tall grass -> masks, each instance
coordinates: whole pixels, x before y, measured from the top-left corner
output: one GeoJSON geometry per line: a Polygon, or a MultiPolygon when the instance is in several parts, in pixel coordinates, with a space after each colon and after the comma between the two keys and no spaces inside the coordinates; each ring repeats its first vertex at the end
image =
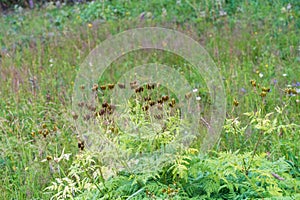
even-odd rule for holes
{"type": "MultiPolygon", "coordinates": [[[[220,139],[214,148],[215,151],[238,151],[248,159],[253,160],[255,154],[267,154],[267,157],[260,158],[262,163],[275,162],[282,157],[293,165],[293,170],[286,170],[299,183],[299,135],[300,108],[299,104],[300,74],[299,64],[300,56],[299,44],[300,6],[297,1],[263,1],[242,1],[238,3],[234,1],[203,1],[199,3],[192,1],[182,1],[178,4],[171,1],[146,1],[141,4],[134,1],[104,1],[104,5],[98,2],[59,9],[44,9],[10,13],[0,17],[0,87],[0,138],[1,142],[0,173],[2,183],[0,187],[0,199],[47,199],[51,196],[43,191],[56,178],[65,178],[70,167],[78,159],[74,156],[83,152],[77,148],[78,139],[73,126],[67,119],[75,77],[80,64],[92,49],[105,39],[124,30],[137,27],[162,26],[176,29],[192,37],[203,45],[219,68],[224,81],[228,104],[227,119],[220,139]],[[63,152],[72,154],[69,160],[64,159],[58,163],[54,160],[61,156],[63,152]],[[262,95],[262,87],[270,90],[266,95],[262,95]],[[257,128],[263,120],[265,128],[257,128]],[[162,7],[168,13],[163,16],[162,7]],[[268,119],[265,115],[274,112],[268,119]],[[221,11],[227,13],[223,17],[221,11]],[[256,86],[250,82],[255,80],[256,86]],[[234,100],[240,103],[234,105],[234,100]]],[[[159,56],[150,51],[129,54],[111,66],[106,79],[99,81],[105,84],[113,81],[108,74],[117,70],[120,74],[130,66],[136,66],[142,64],[134,57],[143,57],[145,63],[154,61],[169,64],[186,75],[196,88],[202,85],[201,75],[190,72],[188,67],[181,67],[186,63],[176,56],[170,55],[159,56]]],[[[159,174],[167,180],[174,175],[159,174]]],[[[164,183],[167,191],[170,182],[159,180],[164,183]]],[[[217,162],[212,154],[208,162],[217,162]]],[[[202,96],[206,95],[206,88],[203,87],[202,96]]],[[[210,99],[203,98],[203,106],[210,99]]],[[[247,162],[244,167],[252,166],[251,162],[247,162]]],[[[299,187],[294,186],[295,191],[299,193],[299,187]]],[[[184,173],[178,180],[187,177],[184,173]]],[[[176,193],[177,186],[171,190],[176,193]]],[[[140,189],[132,191],[131,195],[140,189]]]]}

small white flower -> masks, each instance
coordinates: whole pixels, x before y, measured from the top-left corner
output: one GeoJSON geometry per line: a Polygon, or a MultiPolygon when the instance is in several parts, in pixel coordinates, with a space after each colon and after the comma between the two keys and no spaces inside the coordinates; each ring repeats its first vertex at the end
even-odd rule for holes
{"type": "Polygon", "coordinates": [[[288,74],[283,74],[284,77],[288,76],[286,75],[288,74]]]}
{"type": "Polygon", "coordinates": [[[300,100],[298,99],[296,99],[296,103],[300,103],[300,100]]]}
{"type": "Polygon", "coordinates": [[[243,12],[243,8],[239,7],[237,7],[237,11],[239,12],[243,12]]]}
{"type": "Polygon", "coordinates": [[[196,88],[192,90],[194,93],[198,92],[198,89],[196,88]]]}
{"type": "Polygon", "coordinates": [[[146,15],[147,18],[151,18],[152,17],[152,13],[151,12],[147,12],[146,15]]]}
{"type": "Polygon", "coordinates": [[[69,160],[69,159],[71,155],[71,153],[67,154],[64,154],[64,159],[69,160]]]}
{"type": "Polygon", "coordinates": [[[262,78],[264,76],[263,73],[259,73],[259,77],[262,78]]]}
{"type": "Polygon", "coordinates": [[[53,63],[54,60],[52,58],[48,61],[51,63],[53,63]]]}
{"type": "Polygon", "coordinates": [[[281,10],[282,13],[285,13],[286,12],[286,8],[284,7],[282,7],[281,10]]]}
{"type": "Polygon", "coordinates": [[[51,62],[50,67],[53,67],[53,64],[51,62]]]}
{"type": "Polygon", "coordinates": [[[206,17],[206,15],[205,11],[200,11],[199,15],[200,13],[200,17],[206,17]]]}
{"type": "Polygon", "coordinates": [[[162,16],[165,17],[167,16],[167,10],[164,8],[162,8],[162,16]]]}
{"type": "Polygon", "coordinates": [[[90,62],[89,61],[89,66],[92,67],[94,65],[90,62]]]}
{"type": "Polygon", "coordinates": [[[226,16],[227,14],[227,12],[223,10],[221,10],[220,9],[219,14],[221,17],[223,16],[226,16]]]}
{"type": "Polygon", "coordinates": [[[290,3],[288,3],[287,8],[287,10],[290,10],[292,7],[290,3]]]}
{"type": "Polygon", "coordinates": [[[233,123],[237,126],[239,126],[240,125],[240,121],[237,119],[239,118],[235,118],[233,121],[233,123]]]}
{"type": "Polygon", "coordinates": [[[199,101],[201,100],[201,97],[198,96],[197,98],[196,96],[196,100],[199,101]]]}
{"type": "Polygon", "coordinates": [[[23,12],[23,9],[20,5],[18,8],[18,12],[21,13],[23,12]]]}
{"type": "Polygon", "coordinates": [[[297,88],[296,91],[298,95],[300,92],[300,88],[297,88]]]}

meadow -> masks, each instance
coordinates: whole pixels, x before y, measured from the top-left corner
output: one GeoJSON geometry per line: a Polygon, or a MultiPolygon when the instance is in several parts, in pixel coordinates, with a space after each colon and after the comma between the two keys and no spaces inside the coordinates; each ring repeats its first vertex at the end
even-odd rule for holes
{"type": "MultiPolygon", "coordinates": [[[[104,0],[81,4],[57,6],[51,3],[31,10],[17,6],[0,16],[0,175],[0,199],[225,199],[300,199],[300,28],[300,3],[296,0],[257,1],[253,0],[230,1],[152,0],[134,1],[130,0],[114,1],[104,0]],[[146,165],[142,155],[165,150],[165,146],[173,140],[176,133],[188,129],[189,123],[180,125],[179,111],[182,106],[174,94],[165,87],[150,84],[142,86],[130,84],[133,94],[127,104],[125,115],[134,125],[139,127],[141,135],[132,134],[131,130],[123,130],[110,118],[115,108],[110,102],[112,88],[120,87],[116,82],[128,70],[146,63],[166,64],[185,77],[199,98],[199,105],[204,109],[200,114],[207,122],[209,106],[211,102],[209,92],[201,73],[193,71],[192,66],[181,57],[165,52],[144,50],[127,54],[113,63],[93,87],[87,89],[98,95],[95,108],[83,103],[92,114],[82,116],[72,110],[72,96],[75,90],[85,90],[84,86],[76,86],[76,77],[84,60],[97,45],[123,31],[144,27],[163,27],[176,30],[189,36],[202,45],[215,63],[222,77],[226,98],[226,118],[218,139],[210,151],[201,152],[201,137],[197,138],[188,148],[156,159],[155,166],[146,165]],[[95,120],[100,140],[108,140],[122,150],[118,167],[111,165],[117,154],[109,148],[92,149],[76,127],[77,119],[95,120]],[[175,112],[149,117],[147,113],[154,103],[158,110],[177,108],[175,112]],[[129,164],[131,155],[143,165],[129,164]],[[161,129],[149,128],[152,124],[163,124],[161,129]]],[[[200,132],[205,132],[206,126],[204,122],[200,132]]]]}

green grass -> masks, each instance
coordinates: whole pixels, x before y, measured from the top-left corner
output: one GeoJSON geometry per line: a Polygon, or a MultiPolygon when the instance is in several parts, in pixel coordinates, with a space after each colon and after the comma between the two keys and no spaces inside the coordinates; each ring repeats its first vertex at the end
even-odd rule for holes
{"type": "MultiPolygon", "coordinates": [[[[299,197],[300,165],[299,161],[300,121],[299,91],[300,87],[300,39],[300,4],[296,1],[243,1],[239,2],[229,1],[218,4],[213,1],[181,1],[180,5],[171,1],[145,1],[141,4],[134,1],[123,1],[78,5],[71,7],[26,11],[22,13],[14,12],[0,17],[0,152],[0,174],[1,180],[0,199],[47,199],[63,190],[51,187],[57,178],[71,181],[75,183],[74,189],[80,189],[73,198],[132,199],[222,199],[265,198],[285,196],[299,197]],[[220,139],[208,155],[199,155],[192,148],[181,155],[171,155],[164,165],[154,171],[123,171],[112,177],[108,177],[115,172],[103,163],[103,156],[87,150],[81,151],[77,146],[78,140],[75,128],[70,119],[71,98],[75,79],[80,65],[91,50],[108,37],[128,29],[149,26],[161,26],[176,29],[194,38],[207,50],[218,67],[223,77],[227,99],[227,117],[220,139]],[[58,162],[55,158],[59,158],[63,153],[71,154],[68,161],[66,156],[58,162]],[[263,87],[270,88],[265,97],[261,96],[263,87]],[[227,16],[220,16],[220,10],[227,11],[227,16]],[[289,2],[292,6],[291,10],[286,10],[289,2]],[[166,8],[166,15],[162,15],[162,8],[166,8]],[[250,80],[255,80],[256,88],[251,84],[250,80]],[[145,12],[145,18],[140,18],[141,12],[145,12]],[[234,100],[239,102],[238,106],[233,105],[234,100]],[[288,93],[292,91],[296,91],[295,96],[288,93]]],[[[142,51],[129,53],[112,64],[103,78],[99,81],[99,85],[113,83],[128,69],[145,63],[154,62],[167,64],[183,74],[193,87],[200,88],[201,106],[205,108],[209,101],[208,91],[200,74],[192,71],[190,66],[184,59],[167,53],[162,55],[151,51],[142,51]]],[[[151,139],[151,132],[145,140],[135,140],[127,132],[117,133],[121,135],[125,142],[122,148],[138,146],[144,151],[154,151],[147,141],[151,139]]],[[[135,112],[128,112],[129,117],[148,123],[145,117],[135,114],[141,110],[138,99],[135,112]]],[[[102,126],[101,130],[110,137],[112,127],[102,126]]],[[[163,89],[156,91],[158,96],[168,92],[163,89]]],[[[106,157],[112,155],[108,150],[106,157]]],[[[177,125],[168,127],[173,130],[177,125]]],[[[200,148],[196,143],[193,148],[200,148]]],[[[154,140],[160,144],[161,140],[154,140]]]]}

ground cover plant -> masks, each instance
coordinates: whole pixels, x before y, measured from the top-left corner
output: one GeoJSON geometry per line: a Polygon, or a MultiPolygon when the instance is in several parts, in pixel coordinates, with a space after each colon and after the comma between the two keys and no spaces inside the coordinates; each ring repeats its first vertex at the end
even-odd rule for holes
{"type": "Polygon", "coordinates": [[[298,1],[183,1],[123,1],[98,1],[57,6],[50,3],[30,10],[22,5],[16,5],[0,17],[0,151],[1,199],[224,199],[300,199],[300,114],[300,39],[300,5],[298,1]],[[142,165],[135,165],[123,159],[117,169],[110,166],[107,161],[116,155],[109,148],[100,152],[89,148],[89,144],[77,131],[73,121],[81,117],[97,122],[101,138],[113,141],[130,156],[142,160],[142,155],[164,150],[177,133],[186,129],[189,124],[179,125],[180,103],[172,91],[153,82],[142,86],[133,82],[125,87],[132,87],[133,95],[127,103],[129,107],[125,115],[142,128],[140,137],[121,129],[109,119],[115,109],[110,100],[111,91],[115,87],[123,88],[116,82],[128,69],[147,63],[158,63],[167,64],[184,76],[196,90],[190,92],[200,98],[198,104],[203,108],[201,134],[206,128],[207,110],[211,100],[204,80],[183,58],[171,54],[148,50],[129,53],[112,64],[90,91],[100,93],[96,107],[83,105],[94,114],[87,117],[70,111],[75,78],[84,59],[99,43],[125,30],[148,26],[157,26],[175,29],[192,37],[206,49],[220,70],[225,88],[227,105],[226,117],[220,138],[208,153],[200,152],[202,137],[198,138],[190,147],[159,158],[154,168],[147,169],[142,165]],[[161,115],[149,116],[154,109],[161,111],[161,115]],[[152,123],[163,125],[156,129],[149,128],[152,123]]]}

